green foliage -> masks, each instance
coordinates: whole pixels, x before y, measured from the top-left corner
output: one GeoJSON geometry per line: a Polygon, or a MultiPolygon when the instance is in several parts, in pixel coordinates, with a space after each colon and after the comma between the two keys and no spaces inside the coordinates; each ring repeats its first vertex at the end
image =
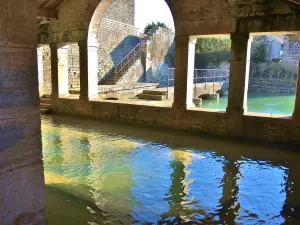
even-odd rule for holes
{"type": "Polygon", "coordinates": [[[271,78],[286,79],[284,80],[289,79],[293,81],[297,79],[297,67],[296,65],[284,64],[273,62],[268,62],[254,63],[251,65],[250,76],[250,77],[259,78],[266,78],[273,79],[271,78]]]}
{"type": "Polygon", "coordinates": [[[267,78],[291,79],[292,81],[297,75],[297,69],[295,66],[282,64],[281,63],[273,62],[269,59],[271,48],[271,41],[268,40],[267,36],[258,36],[253,38],[251,50],[250,73],[250,77],[267,78]]]}
{"type": "Polygon", "coordinates": [[[148,23],[144,29],[144,34],[147,34],[148,32],[156,27],[159,27],[164,28],[170,30],[170,29],[165,23],[161,22],[156,22],[158,23],[150,22],[152,23],[148,23]]]}
{"type": "Polygon", "coordinates": [[[224,64],[229,63],[230,59],[230,54],[231,40],[228,38],[198,38],[196,44],[196,51],[195,60],[196,68],[204,68],[202,69],[211,68],[216,68],[220,67],[221,64],[224,64]]]}
{"type": "Polygon", "coordinates": [[[253,38],[251,49],[251,62],[255,63],[259,63],[265,61],[269,59],[271,45],[270,41],[267,40],[267,36],[258,36],[253,38]]]}

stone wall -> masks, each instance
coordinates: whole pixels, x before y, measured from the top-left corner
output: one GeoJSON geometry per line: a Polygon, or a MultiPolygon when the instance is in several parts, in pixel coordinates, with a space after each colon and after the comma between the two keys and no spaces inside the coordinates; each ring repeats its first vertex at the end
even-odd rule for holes
{"type": "Polygon", "coordinates": [[[51,55],[49,46],[45,46],[39,46],[38,49],[38,62],[39,82],[39,87],[40,95],[47,94],[51,94],[52,90],[51,77],[51,55]]]}
{"type": "Polygon", "coordinates": [[[124,58],[127,54],[131,52],[136,45],[140,42],[140,38],[138,36],[138,29],[131,25],[122,23],[105,18],[101,22],[98,32],[98,39],[99,43],[98,56],[99,74],[98,72],[99,81],[115,66],[117,66],[124,58]]]}
{"type": "MultiPolygon", "coordinates": [[[[118,65],[125,56],[138,44],[140,40],[138,36],[137,37],[138,29],[128,24],[125,24],[105,18],[103,18],[98,33],[99,48],[98,50],[99,56],[98,60],[99,70],[99,78],[101,78],[111,69],[116,65],[118,65]]],[[[79,48],[77,44],[69,44],[68,56],[69,58],[68,62],[69,70],[69,88],[78,89],[80,88],[80,78],[79,55],[79,48]]],[[[44,77],[45,93],[51,93],[51,81],[50,52],[49,48],[44,47],[43,60],[44,73],[44,77]]],[[[134,74],[139,71],[141,65],[137,65],[138,70],[134,71],[134,74]]],[[[124,81],[129,79],[132,75],[129,73],[126,79],[125,77],[124,81]]]]}
{"type": "Polygon", "coordinates": [[[147,50],[146,65],[146,82],[153,83],[158,83],[164,86],[167,84],[168,74],[168,69],[174,66],[175,49],[174,48],[174,33],[166,29],[159,28],[154,34],[151,39],[147,41],[146,46],[147,50]]]}
{"type": "Polygon", "coordinates": [[[141,59],[137,59],[136,61],[127,71],[117,82],[117,84],[127,84],[132,83],[145,82],[144,79],[143,75],[144,73],[144,67],[141,59]]]}
{"type": "Polygon", "coordinates": [[[68,54],[68,67],[69,65],[68,74],[69,79],[68,86],[69,84],[69,89],[73,88],[78,89],[80,88],[80,74],[79,55],[79,49],[78,45],[72,44],[74,45],[69,45],[68,54]]]}
{"type": "Polygon", "coordinates": [[[231,121],[228,114],[224,112],[212,112],[196,110],[182,110],[166,107],[148,106],[119,103],[117,101],[103,102],[97,102],[95,101],[87,102],[69,99],[61,99],[56,102],[57,112],[75,115],[80,115],[107,120],[123,120],[129,122],[141,124],[145,124],[156,127],[162,127],[192,131],[209,133],[215,135],[220,135],[230,137],[273,142],[291,144],[300,144],[300,130],[291,118],[272,118],[264,116],[260,114],[251,114],[242,116],[241,124],[240,125],[242,130],[236,134],[230,125],[231,121]]]}
{"type": "Polygon", "coordinates": [[[109,19],[134,26],[135,18],[135,0],[117,0],[113,1],[105,13],[105,18],[109,19]]]}
{"type": "Polygon", "coordinates": [[[295,93],[296,91],[296,84],[297,80],[293,79],[294,80],[288,79],[269,79],[265,78],[259,79],[261,78],[250,78],[249,81],[249,89],[250,91],[265,92],[271,92],[290,93],[295,93]]]}

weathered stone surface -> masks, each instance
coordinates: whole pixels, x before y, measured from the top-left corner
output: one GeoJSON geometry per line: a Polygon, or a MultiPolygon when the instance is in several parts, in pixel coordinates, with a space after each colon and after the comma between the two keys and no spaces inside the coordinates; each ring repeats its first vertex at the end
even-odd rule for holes
{"type": "Polygon", "coordinates": [[[46,224],[45,199],[43,168],[42,158],[41,135],[39,107],[39,98],[37,64],[36,39],[36,1],[32,0],[28,1],[19,1],[1,0],[0,5],[0,101],[0,216],[0,223],[5,225],[8,224],[46,224]]]}

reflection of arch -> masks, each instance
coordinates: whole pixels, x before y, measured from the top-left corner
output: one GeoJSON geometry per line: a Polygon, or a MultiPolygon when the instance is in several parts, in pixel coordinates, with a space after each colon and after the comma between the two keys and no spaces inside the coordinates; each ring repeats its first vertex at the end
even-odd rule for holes
{"type": "MultiPolygon", "coordinates": [[[[97,82],[99,68],[98,67],[98,63],[99,55],[98,51],[97,51],[99,47],[98,36],[98,31],[101,24],[102,17],[103,18],[104,18],[106,10],[109,8],[112,3],[116,1],[117,0],[105,0],[99,1],[94,0],[92,4],[91,2],[89,6],[90,12],[90,22],[88,30],[88,68],[89,80],[93,81],[89,82],[89,86],[93,84],[93,88],[98,90],[98,87],[95,88],[94,84],[95,85],[97,85],[98,81],[97,82]]],[[[168,0],[160,0],[166,2],[171,13],[174,22],[172,11],[168,3],[168,0]]]]}

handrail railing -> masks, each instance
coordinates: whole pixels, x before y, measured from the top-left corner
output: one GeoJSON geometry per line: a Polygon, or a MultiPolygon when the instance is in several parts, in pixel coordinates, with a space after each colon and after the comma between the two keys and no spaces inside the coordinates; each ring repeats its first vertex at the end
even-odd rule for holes
{"type": "MultiPolygon", "coordinates": [[[[226,81],[224,82],[225,86],[225,90],[227,90],[227,78],[229,78],[229,70],[223,69],[195,69],[194,72],[194,78],[193,78],[195,86],[195,89],[194,93],[196,93],[197,85],[199,83],[205,83],[205,91],[207,87],[207,83],[209,83],[213,82],[213,92],[215,88],[215,83],[217,82],[218,78],[220,78],[219,81],[226,81]],[[199,78],[199,71],[205,71],[205,76],[200,76],[199,78]],[[213,74],[212,76],[208,76],[208,73],[206,72],[212,72],[213,74]],[[217,76],[217,71],[220,74],[218,75],[217,76]],[[201,79],[203,80],[205,81],[201,82],[201,79]],[[212,79],[212,81],[208,81],[211,79],[212,79]],[[200,80],[200,82],[197,81],[200,80]]],[[[168,72],[167,85],[167,97],[169,94],[170,81],[174,81],[175,80],[174,75],[175,77],[174,71],[175,73],[175,68],[169,68],[168,72]],[[170,78],[170,74],[173,73],[173,78],[170,78]]]]}
{"type": "Polygon", "coordinates": [[[131,61],[131,60],[135,58],[137,54],[140,54],[141,56],[141,43],[139,43],[133,50],[129,52],[117,66],[116,65],[114,70],[115,80],[115,84],[117,81],[117,75],[124,70],[122,69],[125,68],[127,66],[129,70],[129,65],[131,61]],[[133,56],[132,54],[133,52],[133,56]]]}

